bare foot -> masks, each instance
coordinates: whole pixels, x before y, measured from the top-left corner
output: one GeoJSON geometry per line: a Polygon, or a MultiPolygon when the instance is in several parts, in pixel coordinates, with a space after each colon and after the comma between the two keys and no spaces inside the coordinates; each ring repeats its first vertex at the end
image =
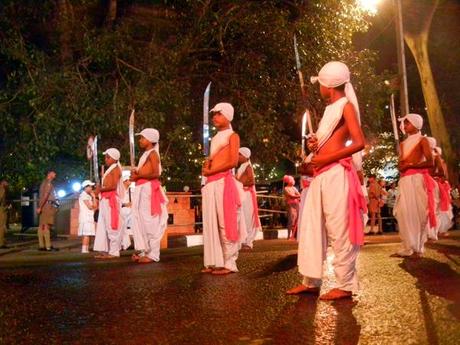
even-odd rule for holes
{"type": "Polygon", "coordinates": [[[115,259],[119,257],[111,255],[101,255],[99,256],[95,256],[96,259],[100,259],[105,260],[115,259]]]}
{"type": "Polygon", "coordinates": [[[324,294],[320,296],[320,300],[330,300],[328,301],[335,300],[348,298],[352,298],[352,293],[351,291],[347,291],[336,288],[335,288],[324,294]]]}
{"type": "Polygon", "coordinates": [[[438,234],[438,238],[445,238],[449,237],[449,233],[447,232],[445,233],[440,233],[438,234]]]}
{"type": "Polygon", "coordinates": [[[206,267],[202,269],[201,272],[202,273],[212,273],[214,269],[209,267],[206,267]]]}
{"type": "Polygon", "coordinates": [[[213,270],[211,274],[216,275],[225,275],[229,274],[234,273],[234,272],[228,269],[224,268],[223,269],[217,270],[213,270]]]}
{"type": "Polygon", "coordinates": [[[153,263],[156,262],[152,259],[146,256],[141,256],[143,257],[138,257],[140,258],[136,261],[141,264],[153,263]]]}
{"type": "Polygon", "coordinates": [[[134,262],[138,262],[141,257],[140,255],[134,253],[133,255],[132,253],[131,260],[134,262]]]}
{"type": "Polygon", "coordinates": [[[93,257],[96,259],[105,259],[105,257],[109,254],[98,254],[93,257]]]}
{"type": "Polygon", "coordinates": [[[318,287],[309,287],[302,284],[299,285],[287,291],[286,294],[291,295],[296,295],[305,293],[310,294],[319,294],[320,290],[320,288],[318,287]]]}

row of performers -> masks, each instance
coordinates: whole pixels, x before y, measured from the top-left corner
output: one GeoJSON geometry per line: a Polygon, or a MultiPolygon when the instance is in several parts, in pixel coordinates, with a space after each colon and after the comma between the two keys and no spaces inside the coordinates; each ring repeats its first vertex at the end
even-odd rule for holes
{"type": "MultiPolygon", "coordinates": [[[[320,294],[327,247],[331,246],[334,253],[333,267],[336,278],[336,286],[321,296],[323,300],[350,298],[358,286],[356,263],[360,248],[364,242],[364,216],[368,211],[359,172],[361,168],[360,152],[364,149],[365,141],[361,126],[357,99],[350,81],[350,71],[344,63],[335,61],[327,63],[311,81],[319,83],[321,96],[327,105],[316,133],[307,139],[307,148],[311,153],[307,159],[313,175],[300,212],[301,218],[299,229],[298,268],[302,278],[302,283],[286,292],[290,294],[308,293],[320,294]]],[[[234,110],[230,103],[219,103],[211,110],[213,123],[218,131],[211,141],[210,154],[203,165],[202,174],[207,180],[202,190],[204,261],[203,273],[222,275],[238,272],[237,261],[242,244],[261,227],[258,220],[252,170],[249,163],[250,150],[240,147],[240,139],[231,126],[234,110]],[[232,173],[241,163],[236,176],[232,173]]],[[[407,137],[401,145],[399,194],[395,207],[395,215],[399,224],[402,246],[397,256],[419,256],[423,254],[428,224],[432,227],[436,223],[434,195],[437,183],[429,176],[435,170],[433,152],[428,139],[420,133],[424,121],[420,115],[408,114],[401,118],[402,128],[407,137]]],[[[133,255],[133,260],[139,263],[157,262],[160,257],[160,242],[167,224],[166,197],[160,185],[161,166],[158,146],[159,132],[148,128],[139,133],[139,146],[144,151],[136,168],[132,170],[130,179],[136,184],[132,198],[132,226],[135,248],[141,253],[133,255]]],[[[103,177],[101,187],[96,187],[96,194],[100,195],[99,213],[94,250],[107,253],[100,258],[118,257],[122,235],[123,219],[119,216],[120,200],[123,196],[118,150],[112,148],[104,152],[108,168],[103,177]]]]}

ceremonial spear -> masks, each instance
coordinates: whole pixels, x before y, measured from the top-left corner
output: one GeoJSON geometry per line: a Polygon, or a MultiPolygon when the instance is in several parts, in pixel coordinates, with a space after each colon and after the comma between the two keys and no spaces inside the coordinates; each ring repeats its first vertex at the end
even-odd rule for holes
{"type": "MultiPolygon", "coordinates": [[[[294,48],[296,63],[296,68],[300,84],[302,99],[305,106],[307,103],[307,95],[305,89],[304,80],[301,68],[300,58],[298,50],[296,35],[294,33],[294,48]]],[[[311,118],[311,115],[307,107],[304,113],[302,119],[302,132],[301,147],[302,157],[306,156],[305,155],[305,150],[306,128],[308,124],[309,135],[313,135],[313,130],[311,118]]]]}

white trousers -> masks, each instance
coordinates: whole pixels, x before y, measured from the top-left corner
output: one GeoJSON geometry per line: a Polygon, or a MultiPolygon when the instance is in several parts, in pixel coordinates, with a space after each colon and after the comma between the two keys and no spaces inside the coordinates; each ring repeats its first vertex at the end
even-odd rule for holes
{"type": "MultiPolygon", "coordinates": [[[[115,256],[120,256],[120,252],[121,242],[123,235],[123,218],[119,215],[119,227],[115,230],[111,228],[111,211],[108,199],[102,198],[99,204],[99,215],[97,224],[95,240],[94,245],[94,251],[106,252],[110,255],[115,256]]],[[[119,203],[119,207],[121,207],[121,203],[119,203]]]]}
{"type": "Polygon", "coordinates": [[[340,165],[336,165],[329,170],[318,175],[311,183],[306,198],[305,204],[300,212],[301,216],[300,234],[298,254],[298,260],[299,272],[304,276],[303,285],[311,287],[319,287],[322,282],[328,244],[331,245],[334,255],[332,263],[336,278],[337,288],[348,291],[357,290],[358,286],[356,267],[356,261],[361,246],[352,244],[349,239],[348,220],[348,181],[345,169],[340,165]]]}
{"type": "Polygon", "coordinates": [[[131,240],[130,235],[132,235],[131,225],[132,211],[131,207],[122,207],[121,210],[121,216],[123,217],[124,221],[123,231],[122,248],[125,250],[131,246],[131,240]]]}
{"type": "Polygon", "coordinates": [[[256,224],[255,217],[258,217],[258,215],[254,215],[254,210],[252,198],[252,193],[249,191],[244,191],[244,196],[242,200],[241,199],[242,204],[242,208],[243,216],[245,222],[247,234],[246,238],[243,243],[253,249],[253,243],[258,231],[261,231],[261,227],[256,224]]]}
{"type": "MultiPolygon", "coordinates": [[[[132,227],[135,249],[137,250],[144,251],[145,255],[151,259],[158,262],[160,259],[160,250],[161,240],[167,227],[168,215],[166,202],[161,205],[161,214],[159,215],[152,216],[151,211],[151,183],[146,183],[139,186],[136,186],[132,195],[132,227]]],[[[168,200],[162,188],[159,188],[165,200],[168,200]]]]}
{"type": "Polygon", "coordinates": [[[398,223],[399,229],[399,234],[402,242],[401,248],[397,253],[403,256],[410,256],[415,252],[420,253],[424,253],[424,246],[427,236],[428,212],[428,199],[422,173],[413,175],[402,177],[399,182],[399,192],[394,209],[394,215],[398,223]]]}
{"type": "MultiPolygon", "coordinates": [[[[227,239],[224,226],[224,202],[223,198],[224,190],[224,178],[215,181],[207,183],[202,189],[203,223],[204,262],[204,267],[212,267],[225,268],[234,272],[239,272],[236,263],[241,242],[247,237],[245,221],[240,213],[241,209],[238,212],[239,241],[231,241],[227,239]]],[[[241,183],[235,180],[240,196],[241,201],[244,197],[244,192],[241,183]]]]}

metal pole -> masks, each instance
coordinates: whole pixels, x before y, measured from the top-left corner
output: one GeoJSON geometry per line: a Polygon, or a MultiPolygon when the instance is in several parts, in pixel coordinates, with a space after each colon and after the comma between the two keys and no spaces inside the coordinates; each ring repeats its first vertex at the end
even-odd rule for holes
{"type": "Polygon", "coordinates": [[[405,58],[404,43],[404,36],[402,14],[402,9],[401,0],[394,0],[396,25],[397,50],[398,54],[398,67],[400,83],[400,105],[401,117],[409,113],[408,89],[407,84],[407,75],[405,58]]]}

